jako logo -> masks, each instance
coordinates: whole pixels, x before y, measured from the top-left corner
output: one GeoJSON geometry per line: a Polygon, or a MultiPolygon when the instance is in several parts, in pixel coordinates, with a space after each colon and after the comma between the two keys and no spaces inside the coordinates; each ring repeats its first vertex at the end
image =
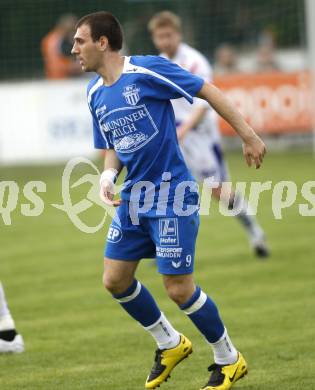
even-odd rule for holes
{"type": "Polygon", "coordinates": [[[110,226],[108,231],[107,238],[109,242],[115,243],[119,242],[122,238],[122,233],[121,229],[117,226],[110,226]]]}
{"type": "Polygon", "coordinates": [[[173,261],[172,262],[172,266],[177,269],[178,268],[181,266],[182,262],[182,261],[177,262],[173,261]]]}

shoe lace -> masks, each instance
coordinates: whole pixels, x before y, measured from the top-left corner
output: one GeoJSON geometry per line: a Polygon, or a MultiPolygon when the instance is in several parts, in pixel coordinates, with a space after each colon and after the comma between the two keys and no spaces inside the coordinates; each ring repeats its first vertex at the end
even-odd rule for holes
{"type": "Polygon", "coordinates": [[[210,378],[206,386],[217,386],[223,383],[225,376],[222,372],[222,366],[218,364],[214,363],[208,367],[208,371],[211,372],[210,378]]]}
{"type": "Polygon", "coordinates": [[[157,363],[157,361],[161,360],[161,356],[163,351],[161,349],[157,349],[155,352],[155,357],[154,359],[157,363]]]}
{"type": "Polygon", "coordinates": [[[151,373],[156,373],[161,371],[162,365],[161,366],[162,354],[163,350],[157,349],[155,352],[154,364],[152,368],[151,373]]]}

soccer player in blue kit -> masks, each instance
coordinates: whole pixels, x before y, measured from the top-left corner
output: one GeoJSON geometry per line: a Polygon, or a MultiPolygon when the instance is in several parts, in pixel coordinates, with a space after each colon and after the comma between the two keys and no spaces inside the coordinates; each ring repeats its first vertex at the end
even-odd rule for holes
{"type": "Polygon", "coordinates": [[[142,283],[135,279],[135,273],[140,260],[144,258],[155,257],[168,295],[190,319],[205,338],[213,350],[214,362],[209,368],[210,378],[201,390],[226,390],[247,373],[247,364],[243,356],[234,346],[220,317],[216,305],[200,287],[196,286],[193,276],[195,245],[199,223],[197,186],[186,166],[178,145],[174,115],[170,99],[185,97],[190,103],[195,95],[206,100],[237,132],[243,141],[243,150],[248,165],[255,164],[256,168],[260,168],[265,152],[265,145],[218,89],[167,60],[157,56],[138,56],[124,57],[119,54],[122,44],[122,30],[116,18],[108,12],[95,12],[80,19],[77,25],[72,52],[79,60],[84,71],[95,71],[98,75],[89,84],[87,93],[88,103],[93,119],[94,147],[105,150],[104,171],[100,177],[101,197],[108,205],[117,207],[117,214],[108,231],[104,262],[104,285],[125,311],[153,336],[157,344],[154,364],[145,384],[146,389],[154,389],[167,380],[173,368],[192,352],[192,345],[189,339],[174,328],[160,309],[152,296],[142,283]],[[114,184],[123,166],[127,168],[127,173],[120,200],[114,200],[114,184]]]}

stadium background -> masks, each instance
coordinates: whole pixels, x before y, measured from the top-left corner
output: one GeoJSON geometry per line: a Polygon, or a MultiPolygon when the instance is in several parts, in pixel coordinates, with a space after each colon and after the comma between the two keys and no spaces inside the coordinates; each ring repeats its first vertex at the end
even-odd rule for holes
{"type": "MultiPolygon", "coordinates": [[[[149,337],[141,334],[138,325],[129,320],[103,291],[101,283],[103,245],[106,227],[94,234],[83,233],[74,226],[65,213],[51,206],[61,202],[61,179],[66,160],[60,150],[60,141],[64,150],[71,147],[71,136],[76,134],[66,121],[58,123],[58,139],[46,157],[35,150],[36,138],[25,144],[22,136],[35,126],[27,112],[40,106],[44,90],[53,91],[42,108],[44,117],[63,117],[62,109],[55,98],[60,90],[79,89],[74,80],[58,81],[45,81],[40,48],[41,39],[52,28],[60,15],[69,12],[79,16],[96,10],[107,9],[117,15],[124,27],[128,53],[155,53],[146,29],[147,22],[154,12],[168,8],[182,16],[185,39],[213,61],[215,49],[224,41],[232,44],[245,65],[250,64],[265,28],[276,36],[276,53],[284,69],[282,73],[307,71],[311,69],[307,54],[306,13],[304,1],[295,0],[256,0],[140,1],[92,1],[87,2],[38,0],[0,1],[0,94],[1,110],[0,129],[0,182],[15,181],[20,189],[15,209],[11,214],[11,224],[4,224],[3,211],[10,193],[1,186],[0,277],[6,288],[10,306],[26,342],[27,353],[20,356],[0,356],[0,389],[80,389],[133,390],[141,388],[153,356],[153,344],[149,337]],[[29,202],[23,191],[24,184],[34,180],[46,182],[47,190],[40,195],[44,202],[44,211],[38,217],[24,217],[21,206],[29,202]],[[28,155],[19,156],[23,147],[28,149],[28,155]]],[[[251,374],[236,387],[251,390],[273,389],[282,390],[314,388],[314,257],[314,217],[300,217],[298,203],[306,203],[299,192],[303,183],[314,179],[314,158],[312,152],[311,117],[308,127],[291,132],[277,131],[265,138],[270,150],[264,166],[260,171],[248,170],[242,160],[238,143],[231,136],[225,139],[225,145],[234,147],[226,153],[234,181],[272,181],[273,185],[282,180],[294,181],[298,189],[297,201],[283,212],[283,219],[275,220],[271,207],[272,195],[269,191],[261,196],[258,216],[267,232],[273,256],[266,263],[259,262],[252,256],[243,233],[232,218],[219,216],[217,205],[212,204],[210,216],[203,217],[198,242],[196,279],[217,302],[236,342],[248,357],[251,374]]],[[[147,261],[142,263],[139,276],[158,298],[162,308],[180,329],[195,340],[195,354],[175,372],[171,382],[164,385],[165,389],[198,389],[206,378],[206,367],[210,361],[208,348],[192,326],[166,297],[159,277],[147,261]]],[[[101,168],[101,161],[90,150],[90,124],[82,117],[85,147],[80,144],[71,154],[86,152],[101,168]]],[[[88,225],[99,224],[103,209],[95,204],[80,216],[88,225]]],[[[90,185],[86,184],[72,190],[73,203],[85,199],[90,185]]],[[[76,171],[72,183],[90,170],[80,166],[76,171]]],[[[86,79],[79,82],[80,98],[84,99],[86,79]]],[[[74,117],[82,105],[74,100],[71,107],[74,117]]]]}
{"type": "Polygon", "coordinates": [[[1,6],[0,25],[2,38],[0,44],[0,48],[2,55],[0,61],[0,79],[13,79],[34,78],[43,76],[43,70],[40,49],[40,40],[54,25],[58,17],[64,13],[72,13],[80,16],[95,10],[110,9],[119,19],[123,25],[127,39],[130,52],[135,54],[154,52],[153,46],[147,33],[146,24],[152,14],[160,10],[169,9],[179,14],[183,20],[185,38],[211,59],[215,48],[222,42],[229,42],[243,48],[253,48],[257,43],[259,33],[266,27],[271,26],[275,31],[280,47],[305,47],[304,1],[295,0],[243,0],[239,1],[221,0],[176,0],[168,1],[146,0],[121,0],[111,1],[93,0],[86,2],[78,2],[74,0],[1,0],[1,6]]]}

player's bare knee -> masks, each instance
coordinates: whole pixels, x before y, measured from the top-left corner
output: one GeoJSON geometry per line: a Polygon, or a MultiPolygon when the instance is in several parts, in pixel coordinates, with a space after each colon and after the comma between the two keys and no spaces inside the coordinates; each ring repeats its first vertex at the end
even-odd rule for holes
{"type": "Polygon", "coordinates": [[[108,259],[105,256],[104,261],[103,286],[111,293],[114,294],[122,294],[131,286],[134,281],[134,276],[137,266],[138,262],[128,262],[117,260],[108,259]]]}
{"type": "Polygon", "coordinates": [[[106,273],[104,273],[103,278],[103,284],[106,290],[107,290],[112,294],[118,294],[124,291],[124,289],[123,285],[120,280],[114,279],[110,277],[107,276],[106,273]]]}
{"type": "Polygon", "coordinates": [[[164,276],[164,284],[168,295],[173,301],[179,305],[185,304],[189,300],[193,294],[195,290],[195,286],[194,281],[192,275],[182,275],[180,276],[164,276]]]}
{"type": "Polygon", "coordinates": [[[103,275],[103,284],[106,290],[107,290],[112,294],[120,294],[127,290],[132,281],[130,281],[118,275],[112,275],[108,272],[105,271],[103,275]]]}
{"type": "Polygon", "coordinates": [[[166,285],[166,290],[168,295],[176,304],[180,305],[185,303],[189,298],[189,294],[185,285],[180,283],[171,283],[166,285]]]}
{"type": "Polygon", "coordinates": [[[106,290],[110,291],[111,293],[114,288],[114,284],[112,279],[108,274],[108,273],[104,271],[103,276],[103,284],[106,290]]]}

